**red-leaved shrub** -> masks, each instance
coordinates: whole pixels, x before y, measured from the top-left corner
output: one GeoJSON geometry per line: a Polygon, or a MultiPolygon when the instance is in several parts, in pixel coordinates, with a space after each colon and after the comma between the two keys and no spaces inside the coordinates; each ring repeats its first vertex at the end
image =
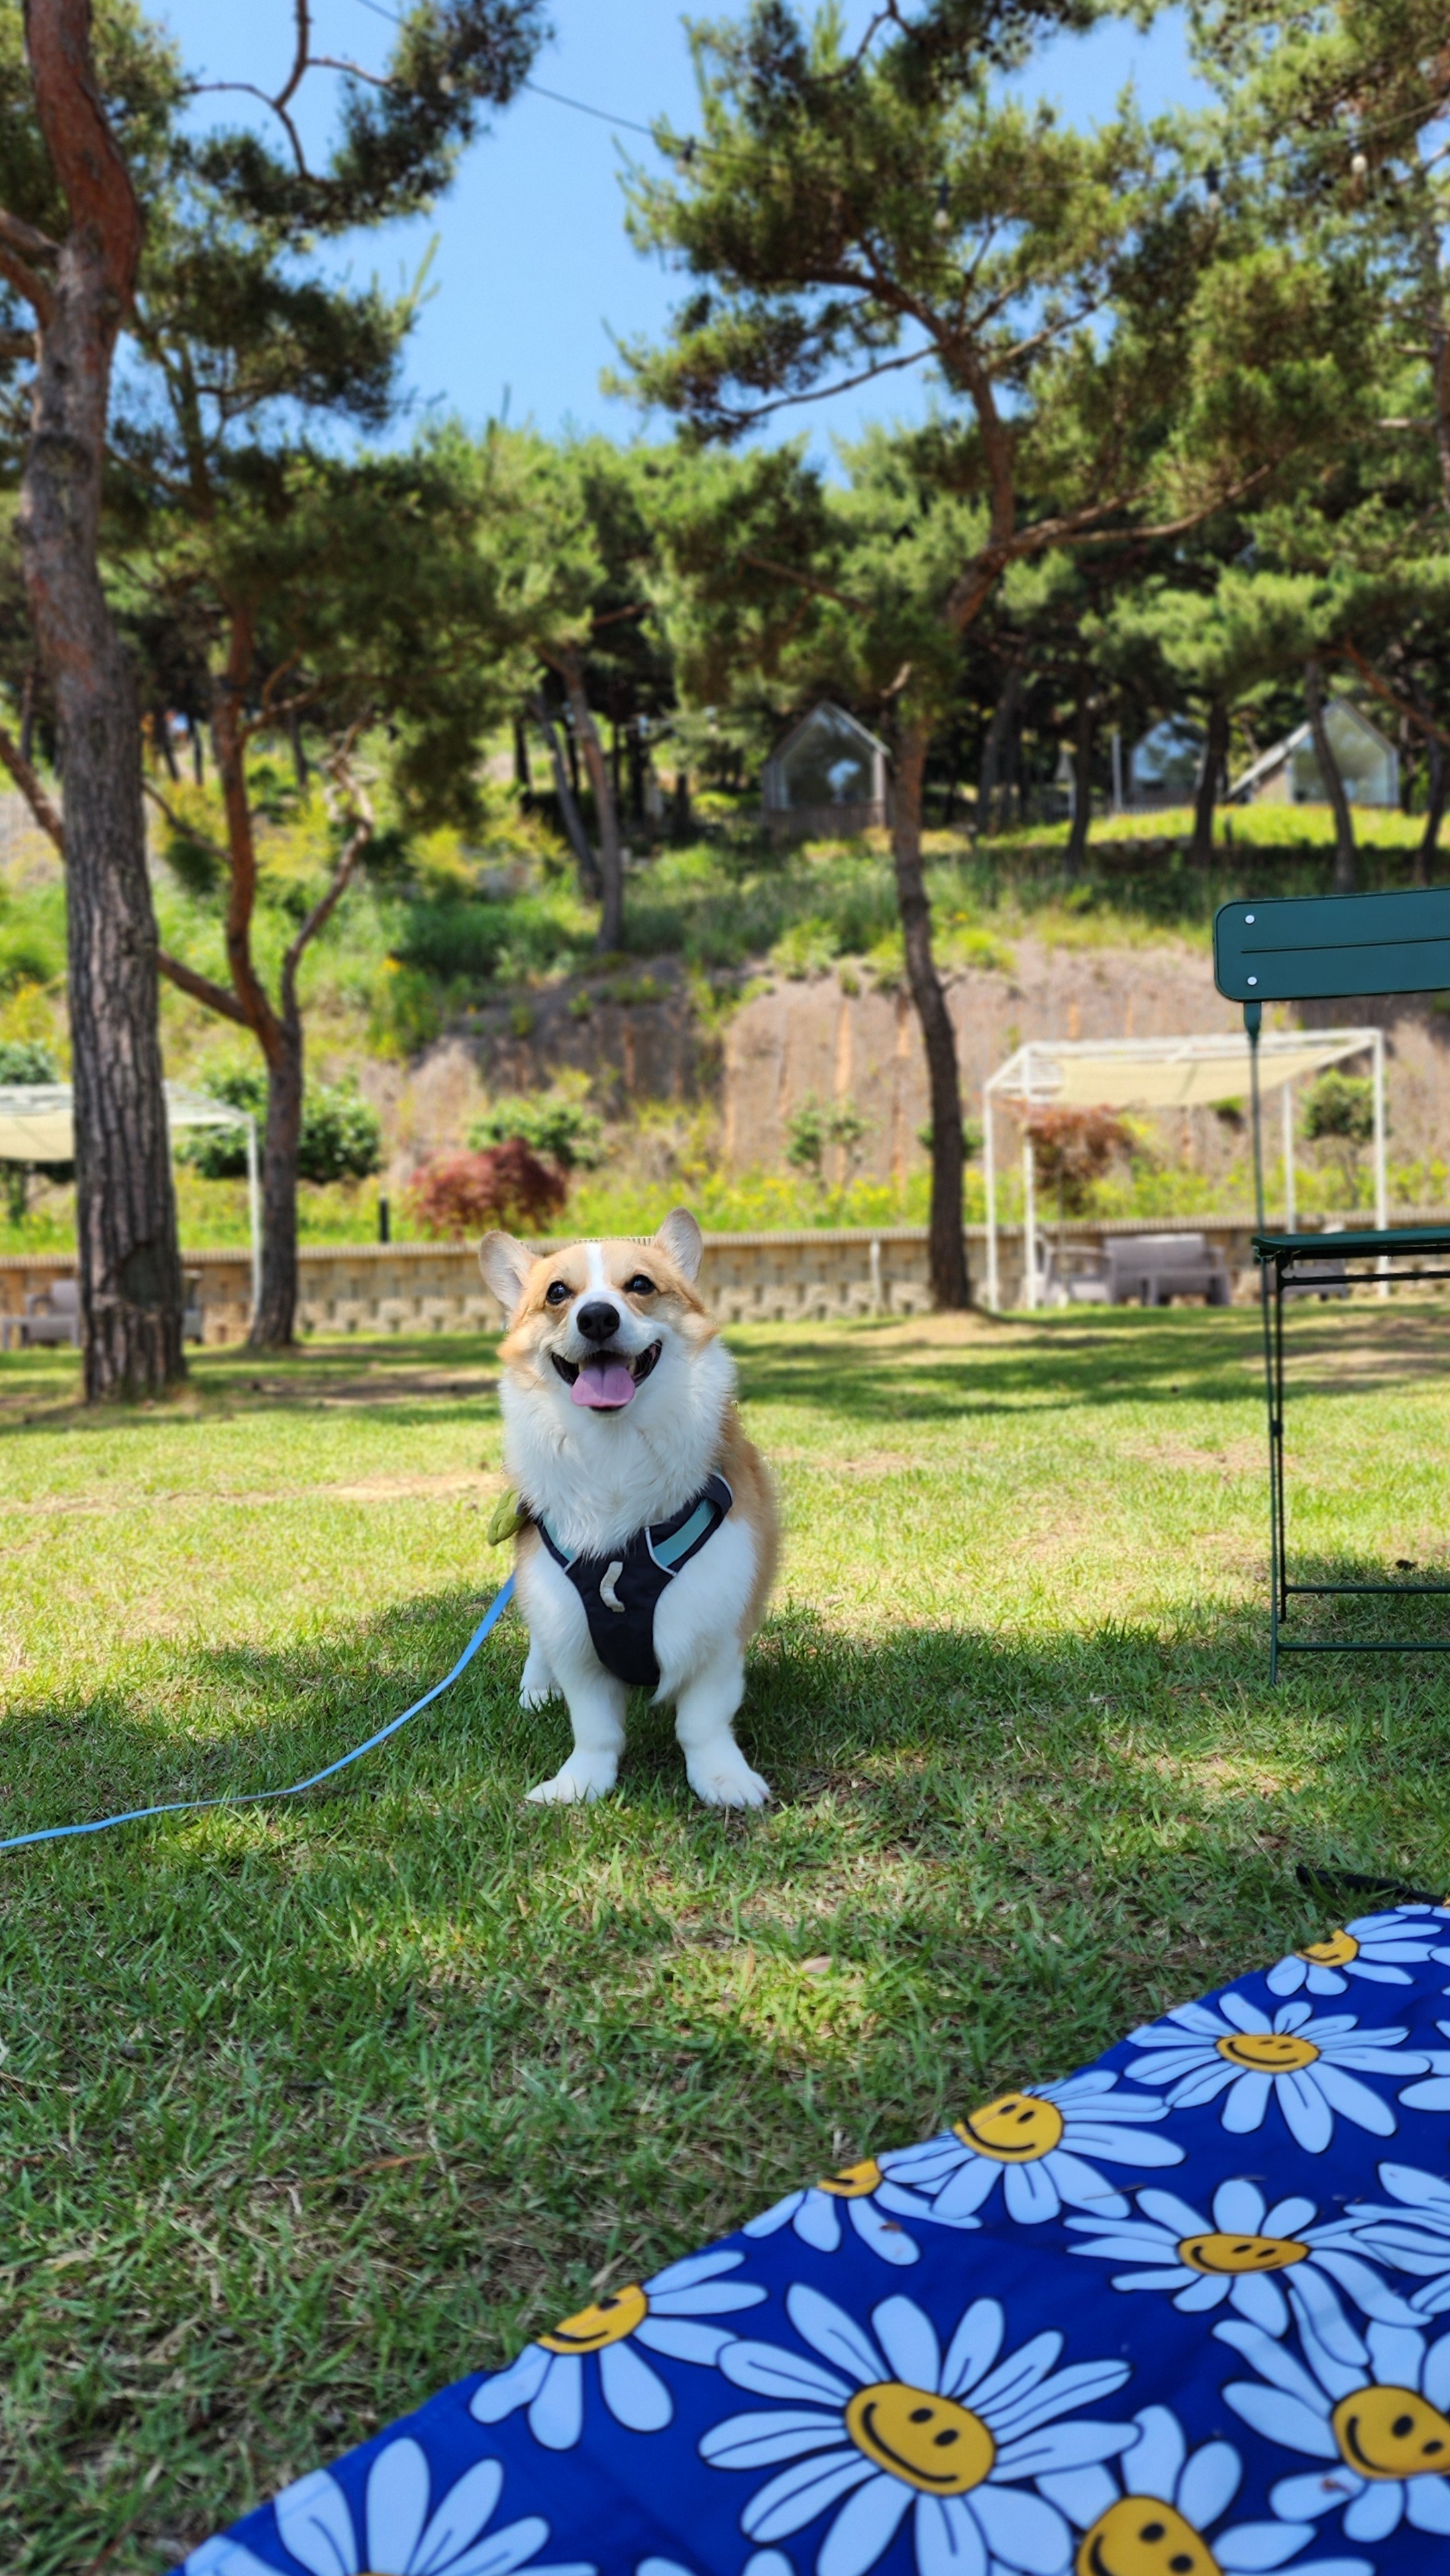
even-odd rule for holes
{"type": "Polygon", "coordinates": [[[1035,1110],[1024,1123],[1033,1146],[1039,1179],[1048,1198],[1055,1196],[1064,1213],[1080,1217],[1088,1211],[1092,1186],[1105,1176],[1116,1156],[1130,1157],[1138,1144],[1130,1128],[1101,1108],[1044,1108],[1035,1110]]]}
{"type": "Polygon", "coordinates": [[[409,1199],[416,1220],[427,1234],[460,1239],[474,1231],[497,1225],[541,1227],[564,1208],[568,1187],[560,1174],[542,1160],[520,1139],[514,1137],[484,1151],[440,1156],[421,1169],[410,1186],[409,1199]]]}

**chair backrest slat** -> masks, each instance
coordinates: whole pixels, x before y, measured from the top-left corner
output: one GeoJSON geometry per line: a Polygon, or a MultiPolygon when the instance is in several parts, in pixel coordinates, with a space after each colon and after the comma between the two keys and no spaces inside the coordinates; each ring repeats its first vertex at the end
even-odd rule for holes
{"type": "Polygon", "coordinates": [[[1221,994],[1237,1002],[1334,999],[1371,994],[1420,992],[1450,988],[1450,887],[1342,896],[1235,901],[1220,908],[1214,922],[1215,983],[1221,994]]]}

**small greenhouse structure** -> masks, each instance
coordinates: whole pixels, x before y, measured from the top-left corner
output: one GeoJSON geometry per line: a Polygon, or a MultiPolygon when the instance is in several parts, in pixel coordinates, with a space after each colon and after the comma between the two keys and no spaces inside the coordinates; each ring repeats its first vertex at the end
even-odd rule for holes
{"type": "MultiPolygon", "coordinates": [[[[983,1090],[983,1156],[987,1221],[987,1305],[996,1312],[1000,1306],[994,1106],[1010,1106],[1023,1117],[1024,1299],[1029,1309],[1037,1305],[1038,1253],[1035,1156],[1026,1122],[1034,1109],[1063,1108],[1122,1110],[1207,1107],[1249,1095],[1252,1077],[1249,1039],[1242,1031],[1118,1040],[1032,1041],[1022,1046],[990,1076],[983,1090]]],[[[1259,1042],[1260,1091],[1281,1090],[1285,1231],[1293,1232],[1296,1224],[1293,1089],[1295,1083],[1363,1053],[1372,1057],[1373,1175],[1377,1229],[1388,1223],[1384,1033],[1373,1027],[1262,1031],[1259,1042]]]]}
{"type": "Polygon", "coordinates": [[[1177,716],[1162,719],[1133,745],[1129,755],[1128,803],[1135,810],[1181,806],[1193,802],[1203,765],[1205,738],[1202,728],[1177,716]]]}
{"type": "MultiPolygon", "coordinates": [[[[1328,699],[1323,712],[1329,743],[1348,801],[1369,807],[1397,808],[1400,800],[1399,755],[1393,743],[1346,698],[1328,699]]],[[[1327,802],[1327,789],[1321,774],[1310,727],[1307,721],[1261,755],[1229,788],[1227,801],[1234,803],[1265,803],[1311,804],[1327,802]]]]}
{"type": "Polygon", "coordinates": [[[818,835],[849,836],[885,826],[889,816],[888,756],[885,745],[843,707],[823,700],[778,743],[764,766],[762,786],[764,816],[773,840],[818,835]]]}

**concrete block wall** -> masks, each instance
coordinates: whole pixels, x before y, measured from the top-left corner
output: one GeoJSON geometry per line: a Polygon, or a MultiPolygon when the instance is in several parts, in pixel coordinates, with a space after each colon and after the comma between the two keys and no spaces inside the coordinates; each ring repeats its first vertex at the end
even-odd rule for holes
{"type": "MultiPolygon", "coordinates": [[[[714,1312],[726,1323],[816,1322],[838,1317],[924,1314],[930,1306],[926,1228],[824,1229],[707,1237],[701,1286],[714,1312]]],[[[479,1273],[473,1244],[301,1246],[300,1328],[304,1334],[374,1338],[386,1335],[493,1329],[499,1313],[479,1273]]],[[[250,1309],[250,1262],[245,1250],[231,1249],[186,1254],[184,1267],[196,1284],[208,1345],[234,1345],[245,1339],[250,1309]]],[[[1239,1302],[1257,1293],[1248,1220],[1242,1219],[1073,1222],[1069,1232],[1075,1242],[1163,1232],[1200,1231],[1223,1248],[1239,1302]]],[[[41,1294],[59,1276],[74,1275],[73,1255],[0,1255],[0,1314],[22,1315],[27,1296],[41,1294]]],[[[1022,1294],[1022,1244],[1020,1228],[998,1234],[1002,1305],[1015,1308],[1022,1294]]],[[[967,1228],[969,1266],[975,1295],[985,1294],[985,1228],[967,1228]]],[[[1400,1223],[1440,1223],[1443,1211],[1397,1211],[1400,1223]]]]}

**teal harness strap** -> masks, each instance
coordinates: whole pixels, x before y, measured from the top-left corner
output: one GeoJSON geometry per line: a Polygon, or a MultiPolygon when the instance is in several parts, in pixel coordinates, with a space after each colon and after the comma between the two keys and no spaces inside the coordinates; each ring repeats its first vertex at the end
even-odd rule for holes
{"type": "Polygon", "coordinates": [[[702,1497],[683,1526],[666,1536],[656,1539],[651,1531],[646,1533],[647,1544],[657,1564],[671,1570],[688,1554],[707,1531],[712,1531],[721,1516],[718,1507],[711,1497],[702,1497]]]}

